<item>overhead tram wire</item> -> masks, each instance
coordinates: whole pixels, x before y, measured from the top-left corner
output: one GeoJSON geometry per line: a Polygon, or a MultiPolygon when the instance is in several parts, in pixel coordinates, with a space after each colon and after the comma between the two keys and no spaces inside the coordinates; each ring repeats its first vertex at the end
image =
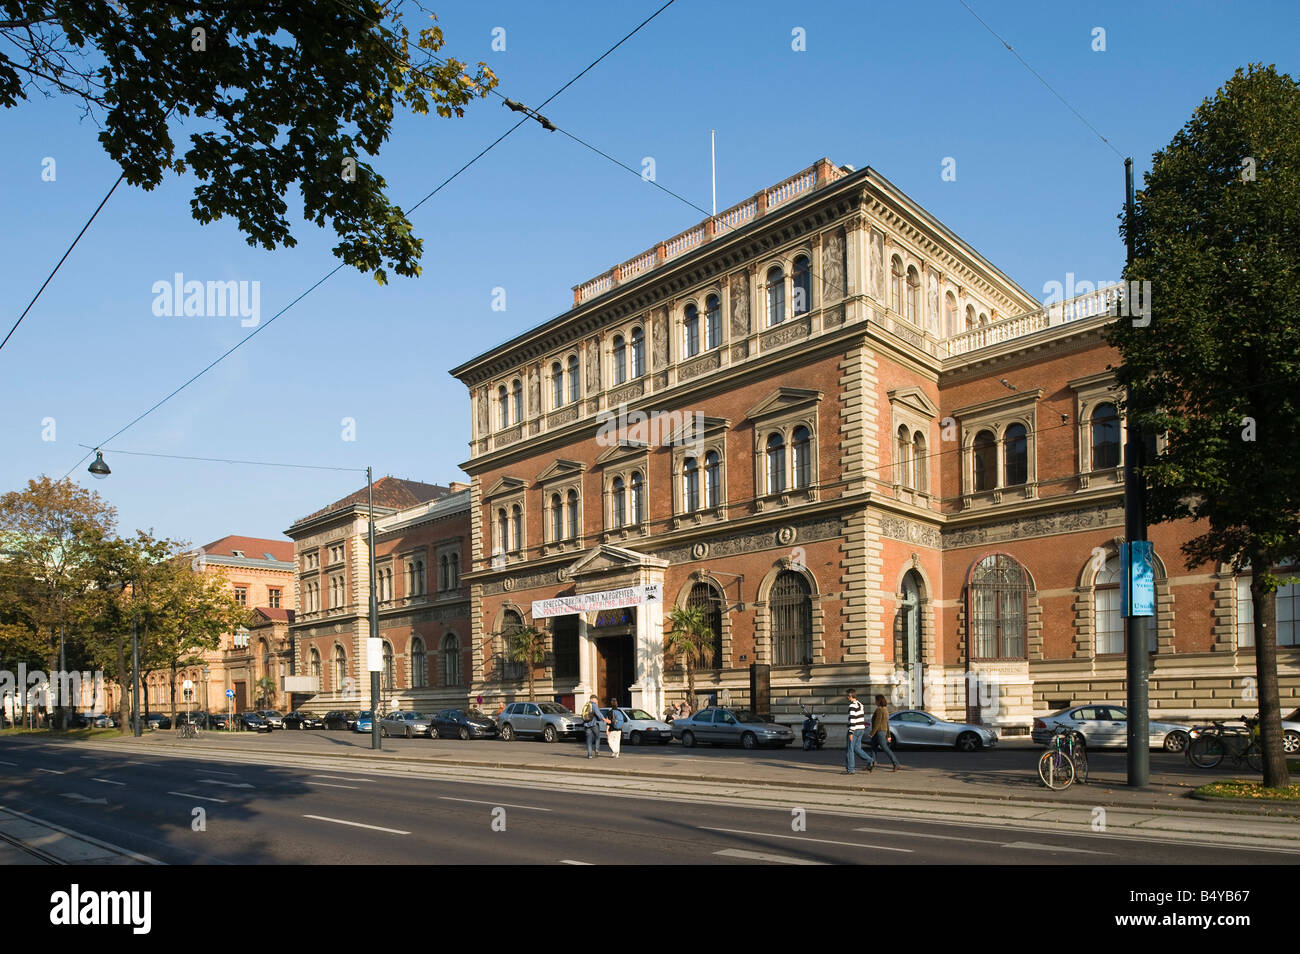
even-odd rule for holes
{"type": "MultiPolygon", "coordinates": [[[[131,456],[240,465],[275,467],[357,473],[365,473],[367,468],[329,466],[267,461],[260,461],[180,455],[124,450],[124,449],[102,446],[96,449],[106,453],[121,454],[131,456]]],[[[83,447],[90,447],[85,444],[79,444],[83,447]]]]}
{"type": "MultiPolygon", "coordinates": [[[[339,263],[320,279],[247,335],[175,389],[102,442],[100,448],[131,428],[192,384],[279,318],[300,301],[344,268],[347,263],[339,263]]],[[[543,106],[551,102],[643,28],[676,0],[669,1],[644,20],[562,86],[543,102],[543,106]]],[[[531,118],[526,116],[500,136],[408,210],[412,213],[531,118]]],[[[64,475],[65,480],[89,457],[93,450],[77,461],[64,475]]]]}

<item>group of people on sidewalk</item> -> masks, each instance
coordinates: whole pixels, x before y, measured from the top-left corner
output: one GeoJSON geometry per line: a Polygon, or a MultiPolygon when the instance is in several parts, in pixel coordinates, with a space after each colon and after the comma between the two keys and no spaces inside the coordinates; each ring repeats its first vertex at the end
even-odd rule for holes
{"type": "MultiPolygon", "coordinates": [[[[869,772],[874,769],[876,758],[862,749],[862,738],[866,730],[865,706],[857,699],[855,690],[850,689],[845,692],[849,703],[848,716],[848,729],[846,738],[845,775],[856,775],[855,754],[863,759],[869,772]]],[[[889,759],[895,772],[901,767],[888,744],[889,714],[884,695],[876,695],[876,706],[871,717],[870,738],[873,750],[882,751],[889,759]]]]}
{"type": "Polygon", "coordinates": [[[601,709],[597,695],[592,694],[584,706],[581,714],[586,735],[587,759],[595,758],[599,753],[601,737],[606,739],[612,758],[619,758],[621,753],[622,730],[621,726],[625,719],[616,699],[610,697],[607,709],[601,709]]]}

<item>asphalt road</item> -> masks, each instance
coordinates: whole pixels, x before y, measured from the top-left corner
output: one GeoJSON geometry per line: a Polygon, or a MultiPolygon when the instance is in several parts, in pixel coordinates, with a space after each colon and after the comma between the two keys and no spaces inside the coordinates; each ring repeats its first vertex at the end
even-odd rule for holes
{"type": "Polygon", "coordinates": [[[0,804],[113,843],[170,864],[710,864],[714,863],[1029,864],[1295,864],[1298,853],[1173,843],[1104,834],[1036,831],[995,822],[946,823],[845,813],[808,812],[803,830],[796,830],[790,810],[724,803],[704,804],[584,790],[579,778],[567,792],[473,781],[391,776],[377,771],[247,764],[236,760],[195,760],[159,754],[99,752],[68,744],[0,741],[0,804]]]}

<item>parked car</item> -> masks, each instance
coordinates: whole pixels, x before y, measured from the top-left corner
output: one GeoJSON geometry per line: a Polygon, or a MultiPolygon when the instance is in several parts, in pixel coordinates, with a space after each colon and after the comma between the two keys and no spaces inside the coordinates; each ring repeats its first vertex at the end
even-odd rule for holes
{"type": "Polygon", "coordinates": [[[206,720],[208,729],[224,730],[230,725],[230,717],[225,713],[217,712],[207,713],[206,720]]]}
{"type": "Polygon", "coordinates": [[[172,723],[169,716],[159,713],[150,713],[143,718],[143,725],[145,729],[164,730],[168,730],[172,728],[172,723]]]}
{"type": "Polygon", "coordinates": [[[283,729],[283,714],[276,710],[272,710],[266,709],[264,710],[257,710],[257,714],[271,725],[272,729],[283,729]]]}
{"type": "Polygon", "coordinates": [[[73,727],[118,728],[120,724],[117,716],[109,713],[95,715],[83,715],[79,717],[79,723],[73,727]]]}
{"type": "Polygon", "coordinates": [[[431,719],[415,711],[407,710],[392,712],[380,719],[381,735],[386,737],[393,736],[399,736],[410,738],[417,736],[431,736],[431,719]]]}
{"type": "Polygon", "coordinates": [[[709,707],[694,713],[687,719],[675,719],[671,727],[672,736],[681,741],[684,746],[690,747],[700,742],[722,745],[739,744],[748,749],[760,746],[785,746],[794,741],[794,733],[789,726],[765,720],[751,711],[718,707],[709,707]]]}
{"type": "Polygon", "coordinates": [[[347,731],[353,729],[357,714],[356,712],[345,710],[334,710],[326,713],[324,718],[326,729],[347,731]]]}
{"type": "Polygon", "coordinates": [[[208,717],[207,713],[197,711],[193,712],[187,711],[179,711],[175,721],[175,726],[180,726],[188,723],[192,723],[201,728],[207,727],[208,717]]]}
{"type": "Polygon", "coordinates": [[[1294,711],[1283,716],[1282,725],[1284,736],[1283,744],[1285,753],[1289,755],[1300,753],[1300,707],[1294,711]]]}
{"type": "Polygon", "coordinates": [[[236,718],[236,727],[241,730],[261,732],[272,732],[271,724],[255,711],[248,711],[239,714],[236,718]]]}
{"type": "Polygon", "coordinates": [[[283,717],[283,728],[300,730],[313,729],[323,729],[327,727],[323,718],[307,712],[293,711],[283,717]]]}
{"type": "Polygon", "coordinates": [[[495,738],[498,733],[496,720],[478,710],[444,709],[435,714],[432,719],[434,730],[432,737],[443,738],[457,738],[464,740],[479,738],[495,738]]]}
{"type": "Polygon", "coordinates": [[[624,721],[620,724],[624,742],[633,745],[639,745],[647,743],[667,744],[673,739],[672,727],[667,723],[657,719],[644,710],[620,707],[618,711],[622,713],[624,721]]]}
{"type": "Polygon", "coordinates": [[[890,714],[888,739],[891,746],[932,746],[951,747],[968,752],[995,746],[999,740],[996,732],[984,726],[943,720],[923,710],[909,709],[890,714]]]}
{"type": "Polygon", "coordinates": [[[585,732],[581,719],[568,708],[553,702],[516,702],[508,705],[499,718],[499,737],[504,741],[512,741],[517,737],[540,737],[546,742],[551,743],[562,737],[581,737],[585,732]]]}
{"type": "Polygon", "coordinates": [[[360,733],[368,733],[372,731],[372,712],[368,710],[357,713],[351,725],[351,730],[360,733]]]}
{"type": "MultiPolygon", "coordinates": [[[[1072,729],[1085,745],[1090,747],[1125,746],[1127,742],[1127,709],[1113,704],[1085,704],[1065,708],[1049,715],[1037,718],[1033,721],[1032,736],[1034,742],[1045,745],[1049,743],[1057,727],[1066,726],[1072,729]]],[[[1171,752],[1184,752],[1190,739],[1191,725],[1151,720],[1148,727],[1149,746],[1171,752]]]]}

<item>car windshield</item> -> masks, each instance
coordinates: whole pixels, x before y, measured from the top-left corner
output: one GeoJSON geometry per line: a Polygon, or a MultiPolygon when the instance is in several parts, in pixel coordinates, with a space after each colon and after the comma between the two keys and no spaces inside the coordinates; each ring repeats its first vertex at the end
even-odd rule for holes
{"type": "Polygon", "coordinates": [[[553,703],[543,703],[539,705],[543,714],[569,714],[569,710],[559,704],[553,703]]]}
{"type": "Polygon", "coordinates": [[[357,714],[357,719],[371,719],[371,711],[364,711],[357,714]]]}
{"type": "Polygon", "coordinates": [[[641,720],[654,721],[654,717],[643,710],[637,709],[622,710],[629,719],[634,720],[641,720]]]}

